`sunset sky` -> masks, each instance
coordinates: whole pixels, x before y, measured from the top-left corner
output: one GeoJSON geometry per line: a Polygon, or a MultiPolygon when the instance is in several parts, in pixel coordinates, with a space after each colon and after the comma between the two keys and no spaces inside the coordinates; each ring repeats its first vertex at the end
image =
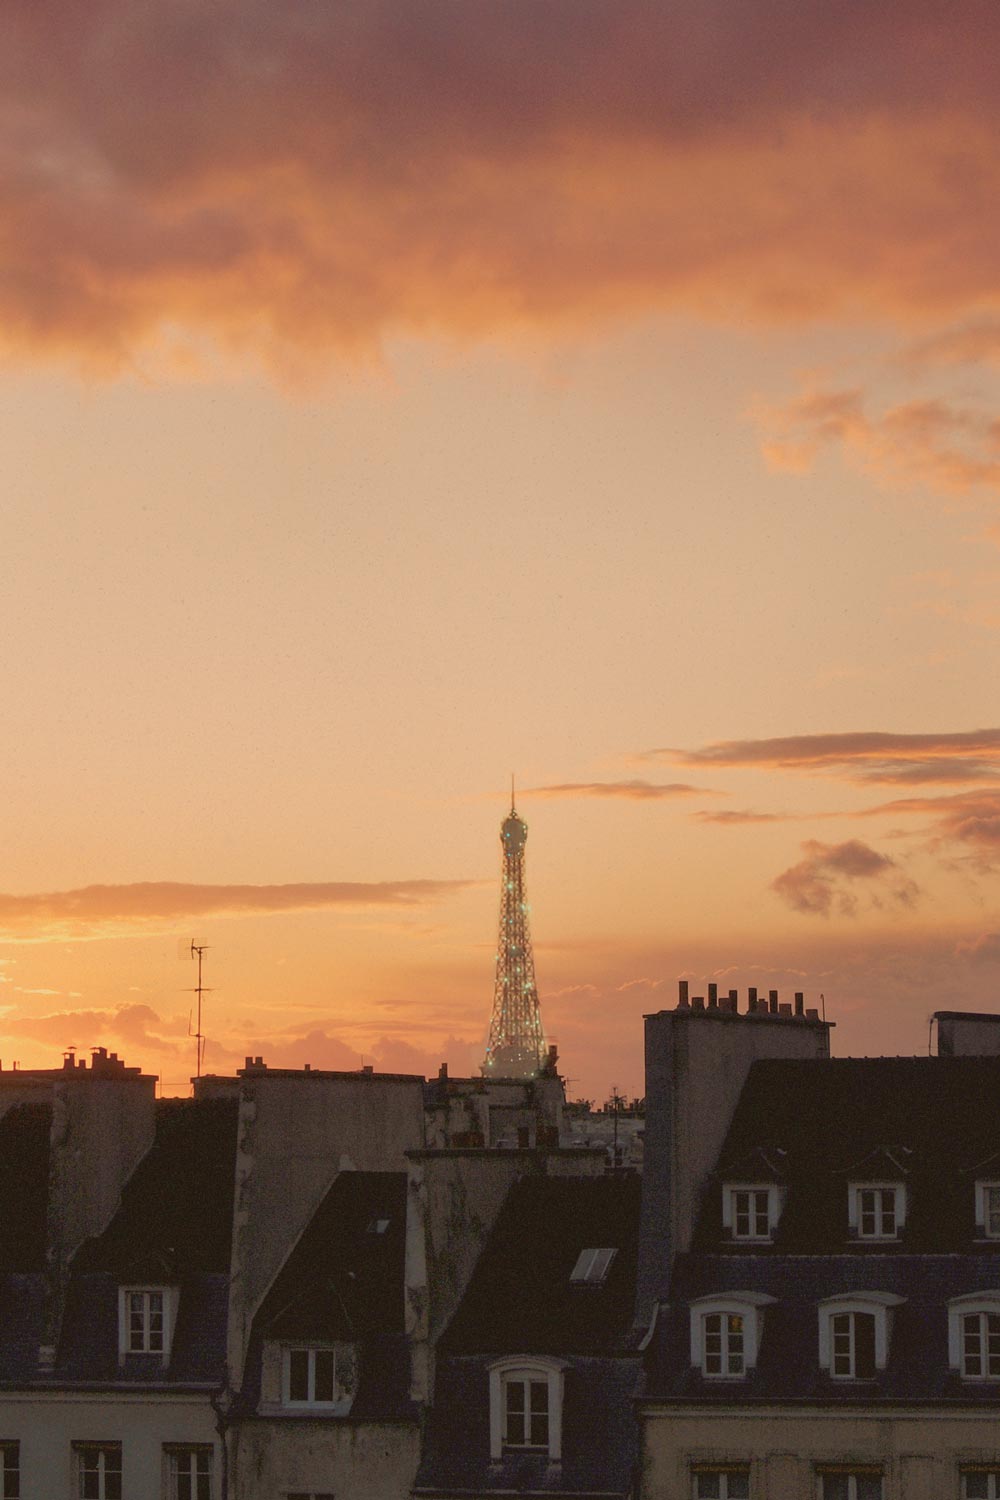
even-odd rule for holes
{"type": "Polygon", "coordinates": [[[206,1069],[227,1072],[253,1052],[274,1065],[473,1072],[481,1061],[492,999],[501,821],[517,773],[542,1016],[575,1096],[642,1091],[642,1013],[675,1003],[677,978],[823,994],[838,1052],[925,1052],[932,1010],[1000,1006],[1000,195],[1000,10],[994,0],[857,4],[839,0],[293,0],[6,0],[0,15],[0,767],[0,1055],[4,1066],[55,1066],[66,1046],[108,1045],[182,1092],[193,1070],[190,940],[207,944],[206,1069]]]}

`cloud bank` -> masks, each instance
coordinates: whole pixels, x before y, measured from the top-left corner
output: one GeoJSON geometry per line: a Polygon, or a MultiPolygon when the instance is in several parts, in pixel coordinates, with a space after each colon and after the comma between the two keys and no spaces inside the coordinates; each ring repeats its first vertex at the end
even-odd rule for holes
{"type": "Polygon", "coordinates": [[[901,734],[882,732],[850,732],[717,742],[692,750],[662,748],[643,752],[640,758],[701,769],[730,769],[793,770],[819,774],[858,784],[893,784],[952,783],[995,780],[1000,774],[1000,729],[992,729],[934,734],[901,734]]]}
{"type": "Polygon", "coordinates": [[[577,797],[617,798],[637,800],[671,799],[705,793],[705,789],[683,783],[653,783],[638,779],[611,782],[567,783],[530,788],[519,794],[546,798],[577,797]]]}
{"type": "Polygon", "coordinates": [[[244,916],[340,907],[415,907],[475,884],[469,881],[416,880],[391,882],[327,882],[274,885],[216,885],[163,882],[143,882],[125,885],[95,885],[68,891],[26,895],[0,894],[0,938],[11,940],[40,937],[108,935],[146,925],[170,924],[187,917],[244,916]]]}
{"type": "Polygon", "coordinates": [[[770,0],[739,8],[720,0],[483,0],[457,7],[452,0],[299,0],[293,5],[264,0],[90,0],[6,0],[0,19],[0,208],[7,231],[0,249],[0,330],[8,352],[73,355],[113,369],[177,327],[272,358],[366,349],[394,331],[487,335],[506,325],[573,322],[654,307],[784,323],[854,311],[927,320],[978,312],[999,293],[1000,159],[995,149],[1000,102],[995,84],[1000,15],[991,0],[864,7],[770,0]]]}

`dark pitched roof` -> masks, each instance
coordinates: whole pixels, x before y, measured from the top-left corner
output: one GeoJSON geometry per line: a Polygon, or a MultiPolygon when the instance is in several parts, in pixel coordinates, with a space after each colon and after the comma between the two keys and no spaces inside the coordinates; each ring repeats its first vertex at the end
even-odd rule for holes
{"type": "MultiPolygon", "coordinates": [[[[772,1247],[760,1253],[841,1251],[847,1249],[846,1182],[884,1177],[907,1182],[909,1200],[902,1242],[906,1249],[936,1251],[970,1248],[974,1235],[974,1204],[970,1171],[1000,1150],[1000,1057],[929,1057],[758,1061],[753,1065],[737,1106],[697,1228],[695,1245],[704,1249],[723,1249],[719,1182],[745,1178],[746,1159],[755,1152],[781,1152],[788,1197],[772,1247]]],[[[856,1250],[872,1254],[872,1247],[857,1243],[856,1250]]]]}
{"type": "Polygon", "coordinates": [[[620,1350],[632,1315],[641,1179],[628,1174],[597,1177],[524,1177],[512,1187],[457,1312],[440,1345],[442,1353],[512,1353],[595,1354],[620,1350]],[[605,1282],[598,1285],[571,1285],[570,1277],[581,1251],[588,1248],[616,1248],[605,1282]]]}
{"type": "Polygon", "coordinates": [[[1000,1290],[1000,1255],[976,1255],[768,1256],[745,1254],[681,1255],[675,1264],[670,1303],[661,1309],[649,1353],[647,1394],[654,1399],[740,1400],[783,1399],[873,1403],[924,1399],[959,1404],[1000,1403],[999,1387],[964,1382],[948,1366],[948,1300],[971,1293],[1000,1290]],[[884,1291],[905,1299],[894,1310],[887,1368],[872,1383],[836,1382],[820,1371],[818,1360],[818,1304],[839,1293],[884,1291]],[[689,1304],[693,1299],[748,1289],[777,1299],[764,1312],[763,1335],[756,1370],[741,1382],[706,1380],[689,1363],[689,1304]]]}
{"type": "Polygon", "coordinates": [[[338,1175],[271,1286],[254,1319],[246,1365],[244,1398],[251,1406],[259,1399],[262,1348],[265,1338],[352,1342],[360,1345],[358,1389],[351,1408],[351,1419],[410,1418],[414,1414],[409,1398],[409,1361],[405,1335],[405,1286],[406,1174],[347,1171],[338,1175]]]}
{"type": "Polygon", "coordinates": [[[73,1263],[76,1272],[105,1272],[135,1280],[172,1280],[195,1272],[228,1274],[231,1249],[238,1103],[234,1099],[164,1100],[157,1104],[155,1141],[123,1189],[120,1207],[104,1234],[82,1246],[73,1263]]]}
{"type": "Polygon", "coordinates": [[[46,1221],[49,1181],[49,1142],[52,1118],[51,1106],[44,1104],[15,1104],[0,1119],[0,1203],[3,1207],[0,1217],[0,1271],[25,1272],[40,1271],[45,1267],[46,1247],[46,1221]]]}

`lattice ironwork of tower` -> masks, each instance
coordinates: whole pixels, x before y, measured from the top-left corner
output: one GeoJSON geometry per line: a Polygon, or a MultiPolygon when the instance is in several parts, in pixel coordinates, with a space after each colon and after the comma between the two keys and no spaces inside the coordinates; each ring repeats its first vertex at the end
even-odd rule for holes
{"type": "Polygon", "coordinates": [[[498,947],[494,998],[488,1044],[482,1069],[483,1075],[504,1078],[524,1078],[538,1075],[546,1064],[546,1049],[535,980],[524,876],[527,823],[517,814],[512,794],[511,810],[499,830],[503,855],[498,947]]]}

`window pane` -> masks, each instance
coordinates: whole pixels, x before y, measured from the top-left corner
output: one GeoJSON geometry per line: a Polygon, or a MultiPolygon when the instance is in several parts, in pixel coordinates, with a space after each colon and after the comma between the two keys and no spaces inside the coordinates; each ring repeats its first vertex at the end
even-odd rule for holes
{"type": "Polygon", "coordinates": [[[861,1379],[873,1379],[876,1373],[875,1362],[875,1318],[873,1314],[854,1313],[854,1377],[861,1379]]]}
{"type": "Polygon", "coordinates": [[[755,1225],[754,1232],[757,1237],[763,1238],[768,1236],[770,1231],[769,1212],[769,1193],[765,1191],[755,1192],[755,1225]]]}
{"type": "Polygon", "coordinates": [[[332,1402],[334,1398],[334,1352],[330,1350],[317,1350],[314,1355],[315,1363],[314,1400],[318,1402],[332,1402]]]}
{"type": "Polygon", "coordinates": [[[530,1406],[532,1414],[548,1414],[548,1381],[531,1381],[530,1386],[530,1406]]]}
{"type": "Polygon", "coordinates": [[[895,1208],[896,1198],[895,1191],[890,1189],[880,1191],[882,1218],[879,1232],[884,1235],[894,1235],[896,1231],[896,1212],[895,1208]]]}
{"type": "Polygon", "coordinates": [[[986,1223],[985,1228],[990,1236],[1000,1236],[1000,1187],[990,1187],[985,1190],[986,1223]]]}
{"type": "Polygon", "coordinates": [[[968,1314],[962,1318],[963,1338],[963,1373],[969,1376],[978,1376],[982,1373],[980,1315],[976,1314],[968,1314]]]}
{"type": "Polygon", "coordinates": [[[307,1401],[309,1396],[308,1385],[308,1373],[309,1359],[307,1350],[295,1349],[289,1351],[289,1397],[291,1401],[302,1402],[307,1401]]]}
{"type": "Polygon", "coordinates": [[[968,1473],[963,1476],[963,1500],[988,1500],[988,1475],[984,1473],[978,1474],[968,1473]]]}
{"type": "Polygon", "coordinates": [[[696,1476],[696,1492],[697,1500],[720,1500],[721,1494],[721,1480],[719,1473],[703,1473],[696,1476]]]}
{"type": "Polygon", "coordinates": [[[749,1475],[745,1473],[730,1473],[728,1477],[728,1493],[727,1500],[749,1500],[749,1475]]]}
{"type": "Polygon", "coordinates": [[[548,1417],[545,1413],[538,1415],[532,1414],[530,1424],[530,1444],[534,1447],[548,1447],[548,1417]]]}
{"type": "Polygon", "coordinates": [[[882,1494],[882,1476],[862,1475],[856,1477],[856,1500],[881,1500],[882,1494]]]}
{"type": "Polygon", "coordinates": [[[523,1412],[525,1407],[525,1387],[524,1382],[515,1380],[507,1382],[507,1412],[523,1412]]]}
{"type": "Polygon", "coordinates": [[[823,1500],[849,1500],[849,1486],[848,1475],[823,1475],[822,1480],[822,1494],[823,1500]]]}

